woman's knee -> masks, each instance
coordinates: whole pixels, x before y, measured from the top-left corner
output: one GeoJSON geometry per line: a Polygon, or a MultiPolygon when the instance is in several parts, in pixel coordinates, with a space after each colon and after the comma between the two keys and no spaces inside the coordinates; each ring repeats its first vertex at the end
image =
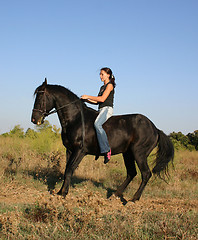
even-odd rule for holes
{"type": "Polygon", "coordinates": [[[96,120],[94,123],[94,127],[97,128],[98,124],[96,120]]]}
{"type": "Polygon", "coordinates": [[[99,131],[101,131],[102,127],[102,125],[97,121],[95,121],[94,124],[95,129],[99,131]]]}

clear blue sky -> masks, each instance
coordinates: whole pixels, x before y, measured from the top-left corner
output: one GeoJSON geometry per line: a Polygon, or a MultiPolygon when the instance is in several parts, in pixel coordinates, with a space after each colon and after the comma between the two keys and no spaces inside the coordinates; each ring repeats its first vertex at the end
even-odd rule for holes
{"type": "MultiPolygon", "coordinates": [[[[25,130],[29,127],[34,128],[30,120],[34,100],[33,95],[35,88],[41,84],[46,76],[49,83],[62,85],[70,89],[79,96],[83,94],[96,95],[101,85],[99,71],[101,67],[108,66],[113,70],[117,84],[116,90],[114,114],[137,113],[144,114],[153,121],[156,126],[167,134],[180,131],[185,134],[198,130],[198,0],[192,0],[76,0],[36,0],[32,1],[22,0],[8,0],[1,1],[0,12],[0,102],[1,107],[0,118],[0,133],[8,132],[16,125],[20,124],[25,130]]],[[[47,117],[51,124],[60,125],[56,115],[47,117]]]]}

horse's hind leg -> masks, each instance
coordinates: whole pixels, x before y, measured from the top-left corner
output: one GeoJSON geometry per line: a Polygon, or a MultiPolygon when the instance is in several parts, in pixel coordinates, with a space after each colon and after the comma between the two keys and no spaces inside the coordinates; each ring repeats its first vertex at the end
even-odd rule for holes
{"type": "Polygon", "coordinates": [[[125,165],[127,172],[127,176],[125,180],[122,184],[123,185],[120,185],[115,193],[116,196],[122,197],[122,195],[124,191],[128,185],[137,174],[135,164],[135,160],[132,152],[128,150],[127,152],[123,153],[123,156],[125,165]]]}
{"type": "Polygon", "coordinates": [[[152,175],[147,163],[147,156],[149,155],[145,154],[140,154],[139,150],[137,155],[137,152],[135,155],[136,162],[139,168],[141,173],[142,181],[139,188],[135,194],[134,195],[132,199],[133,202],[136,202],[134,201],[139,200],[143,191],[151,176],[152,175]]]}

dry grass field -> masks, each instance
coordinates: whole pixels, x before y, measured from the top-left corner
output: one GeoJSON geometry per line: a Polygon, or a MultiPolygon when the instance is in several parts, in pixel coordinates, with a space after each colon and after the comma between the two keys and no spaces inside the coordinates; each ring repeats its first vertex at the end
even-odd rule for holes
{"type": "MultiPolygon", "coordinates": [[[[102,157],[95,161],[93,156],[88,156],[84,158],[74,175],[69,193],[65,199],[55,194],[61,186],[65,165],[65,151],[59,138],[55,141],[46,152],[40,150],[42,143],[31,140],[7,137],[0,137],[0,239],[102,239],[139,239],[143,240],[152,239],[171,239],[194,240],[198,238],[198,152],[180,151],[175,153],[174,169],[170,165],[170,177],[167,183],[153,176],[146,187],[141,199],[135,203],[129,202],[140,183],[140,173],[131,183],[124,194],[126,205],[112,194],[116,187],[122,183],[126,174],[121,155],[113,157],[108,164],[104,166],[102,157]]],[[[150,156],[148,164],[152,165],[152,156],[150,156]]]]}

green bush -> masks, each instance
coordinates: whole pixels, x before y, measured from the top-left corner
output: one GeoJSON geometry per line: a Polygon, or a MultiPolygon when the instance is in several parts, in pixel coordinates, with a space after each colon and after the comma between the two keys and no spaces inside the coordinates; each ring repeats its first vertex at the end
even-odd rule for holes
{"type": "MultiPolygon", "coordinates": [[[[198,150],[198,133],[197,134],[197,141],[196,138],[196,134],[191,134],[185,135],[180,132],[176,133],[174,132],[169,135],[174,145],[175,149],[179,150],[182,149],[187,149],[191,151],[196,150],[198,150]]],[[[194,133],[198,132],[196,130],[194,133]]]]}

